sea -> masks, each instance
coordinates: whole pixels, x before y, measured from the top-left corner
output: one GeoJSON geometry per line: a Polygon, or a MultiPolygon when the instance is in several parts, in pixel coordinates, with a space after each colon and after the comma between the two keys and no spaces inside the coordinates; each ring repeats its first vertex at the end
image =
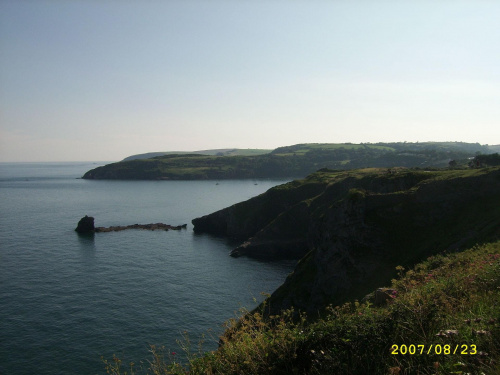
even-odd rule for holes
{"type": "Polygon", "coordinates": [[[114,355],[122,359],[124,364],[131,362],[147,367],[151,345],[162,347],[169,356],[183,356],[180,343],[188,337],[195,352],[200,342],[202,351],[215,350],[226,321],[239,316],[244,309],[252,309],[282,283],[295,266],[295,261],[264,262],[244,257],[232,258],[228,254],[237,244],[228,239],[194,233],[191,220],[258,195],[286,180],[133,181],[85,180],[80,178],[86,171],[107,163],[93,162],[60,162],[56,163],[0,163],[0,374],[106,374],[103,360],[112,361],[114,355]],[[84,215],[95,217],[95,226],[106,226],[157,223],[176,225],[187,224],[187,229],[164,231],[131,230],[80,235],[73,230],[84,215]]]}

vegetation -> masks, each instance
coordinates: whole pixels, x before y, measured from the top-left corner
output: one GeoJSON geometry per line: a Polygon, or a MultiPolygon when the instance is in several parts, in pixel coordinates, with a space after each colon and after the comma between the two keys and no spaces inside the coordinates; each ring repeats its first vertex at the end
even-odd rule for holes
{"type": "Polygon", "coordinates": [[[500,156],[497,152],[493,154],[485,155],[481,154],[476,156],[470,163],[469,165],[472,167],[477,166],[483,167],[490,166],[496,166],[500,165],[500,156]]]}
{"type": "Polygon", "coordinates": [[[159,153],[143,154],[144,156],[159,155],[148,159],[137,159],[136,155],[123,161],[96,168],[84,174],[84,179],[151,179],[156,180],[183,179],[187,180],[204,179],[273,178],[303,177],[322,168],[339,169],[348,169],[372,167],[448,167],[451,160],[455,168],[466,167],[471,158],[477,153],[486,154],[490,153],[490,146],[457,142],[427,142],[419,143],[335,144],[302,144],[277,148],[271,152],[267,150],[240,150],[236,149],[212,150],[189,154],[182,153],[174,154],[159,153]]]}
{"type": "Polygon", "coordinates": [[[362,303],[356,301],[339,306],[330,306],[322,319],[310,321],[303,315],[297,316],[292,309],[264,320],[262,311],[246,312],[240,318],[229,321],[219,349],[213,352],[191,351],[189,341],[183,340],[180,345],[187,351],[187,360],[182,364],[171,354],[153,347],[151,360],[139,366],[124,366],[120,359],[105,361],[108,374],[144,373],[157,374],[399,374],[499,374],[500,368],[500,240],[457,253],[443,253],[431,257],[405,273],[403,267],[396,267],[400,277],[393,280],[383,302],[374,306],[367,297],[362,303]]]}

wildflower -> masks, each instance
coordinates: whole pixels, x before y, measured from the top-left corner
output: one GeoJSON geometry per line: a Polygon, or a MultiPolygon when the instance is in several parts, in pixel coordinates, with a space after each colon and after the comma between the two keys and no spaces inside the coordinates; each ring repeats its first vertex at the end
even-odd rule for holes
{"type": "Polygon", "coordinates": [[[176,354],[176,352],[172,352],[171,354],[175,356],[176,354]]]}

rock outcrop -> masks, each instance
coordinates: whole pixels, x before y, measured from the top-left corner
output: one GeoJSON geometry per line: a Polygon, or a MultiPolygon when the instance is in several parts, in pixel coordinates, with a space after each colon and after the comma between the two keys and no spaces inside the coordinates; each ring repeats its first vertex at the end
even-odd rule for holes
{"type": "Polygon", "coordinates": [[[179,230],[187,228],[187,224],[180,225],[174,226],[168,224],[158,223],[152,224],[136,224],[124,226],[99,227],[95,227],[95,232],[105,232],[120,231],[130,229],[135,229],[152,230],[150,231],[159,230],[167,231],[170,230],[179,230]]]}
{"type": "Polygon", "coordinates": [[[146,224],[136,224],[124,226],[97,227],[94,227],[94,218],[86,215],[79,222],[75,230],[79,233],[88,233],[121,231],[129,229],[135,229],[152,230],[150,231],[159,230],[167,231],[170,230],[179,230],[187,228],[187,224],[180,225],[174,226],[167,224],[162,223],[146,224]]]}
{"type": "Polygon", "coordinates": [[[86,215],[86,216],[81,219],[78,223],[76,228],[75,231],[79,233],[91,233],[95,231],[94,222],[94,218],[86,215]]]}
{"type": "Polygon", "coordinates": [[[383,287],[377,289],[373,292],[364,297],[364,298],[360,301],[364,303],[368,302],[377,307],[383,306],[387,304],[387,302],[394,298],[396,298],[398,294],[397,290],[389,288],[383,287]]]}

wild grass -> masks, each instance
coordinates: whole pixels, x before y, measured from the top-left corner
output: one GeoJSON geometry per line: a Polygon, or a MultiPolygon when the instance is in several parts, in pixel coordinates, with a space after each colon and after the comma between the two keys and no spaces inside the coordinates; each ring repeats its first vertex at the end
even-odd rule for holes
{"type": "Polygon", "coordinates": [[[105,362],[107,374],[363,374],[478,374],[492,375],[500,373],[500,241],[478,246],[463,252],[433,256],[406,272],[398,266],[399,277],[393,280],[387,302],[381,306],[356,302],[328,308],[323,318],[310,323],[305,316],[288,309],[280,315],[264,318],[261,311],[243,314],[240,318],[229,320],[218,350],[204,353],[201,346],[194,350],[186,337],[180,342],[187,359],[182,363],[169,353],[152,347],[152,358],[141,368],[124,364],[117,358],[105,362]]]}

